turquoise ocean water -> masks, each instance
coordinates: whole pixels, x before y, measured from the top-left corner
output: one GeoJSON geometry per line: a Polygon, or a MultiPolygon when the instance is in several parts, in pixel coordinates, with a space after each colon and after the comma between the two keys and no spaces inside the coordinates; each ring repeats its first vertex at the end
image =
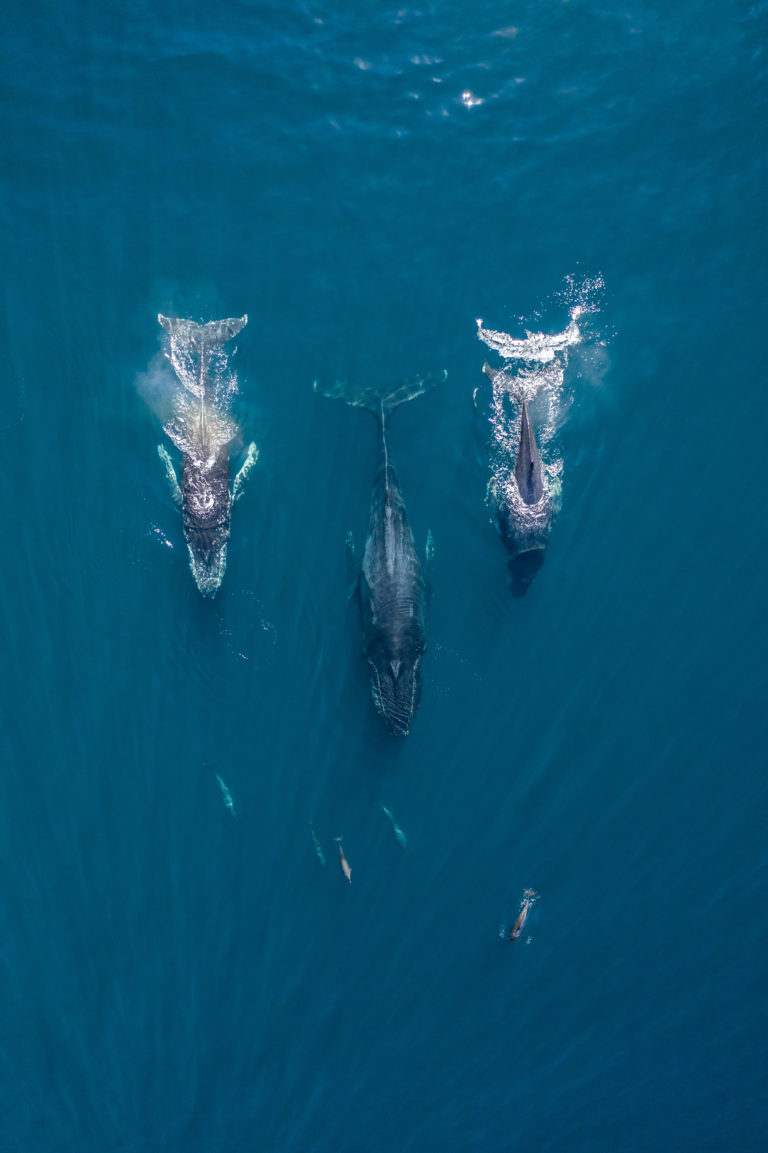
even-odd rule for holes
{"type": "Polygon", "coordinates": [[[386,3],[31,3],[0,13],[0,333],[2,337],[2,705],[0,801],[0,1143],[3,1153],[279,1153],[720,1152],[766,1148],[766,708],[765,319],[768,242],[766,5],[762,3],[386,3]],[[422,703],[407,740],[392,739],[372,710],[357,611],[346,599],[345,533],[363,541],[377,454],[373,420],[312,391],[315,378],[374,384],[446,369],[446,382],[394,414],[390,437],[417,542],[436,539],[422,703]],[[249,314],[236,346],[236,420],[261,454],[234,512],[227,575],[214,601],[197,593],[156,447],[165,438],[145,387],[162,362],[157,312],[206,319],[249,314]],[[548,459],[562,462],[562,508],[543,569],[526,597],[513,600],[486,498],[489,432],[476,321],[513,335],[563,333],[578,306],[582,341],[561,358],[548,459]],[[521,939],[503,940],[526,886],[541,894],[521,939]],[[343,836],[353,883],[340,872],[335,837],[343,836]],[[229,787],[237,816],[226,809],[216,773],[229,787]],[[408,839],[404,850],[382,804],[408,839]]]}

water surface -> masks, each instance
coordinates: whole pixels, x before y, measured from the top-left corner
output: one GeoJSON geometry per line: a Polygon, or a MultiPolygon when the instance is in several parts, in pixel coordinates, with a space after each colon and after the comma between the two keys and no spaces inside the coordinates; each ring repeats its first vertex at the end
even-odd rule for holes
{"type": "Polygon", "coordinates": [[[764,333],[766,240],[764,5],[554,3],[381,5],[313,3],[143,3],[8,6],[1,17],[3,454],[5,541],[0,608],[6,658],[0,789],[0,1007],[0,1146],[12,1151],[394,1151],[759,1150],[765,1146],[765,697],[764,333]],[[364,539],[377,444],[373,420],[312,393],[314,378],[382,382],[447,369],[447,382],[393,415],[390,440],[417,540],[436,539],[423,700],[408,740],[395,742],[372,710],[356,609],[346,601],[345,533],[364,539]],[[161,349],[157,312],[206,320],[249,313],[238,347],[234,420],[261,454],[234,512],[226,578],[215,601],[198,595],[157,451],[163,429],[136,384],[161,349]],[[491,466],[472,398],[488,354],[475,321],[516,338],[561,332],[588,284],[589,339],[569,355],[551,459],[562,460],[562,507],[543,568],[526,598],[513,600],[485,496],[491,466]],[[501,941],[526,886],[542,894],[521,940],[501,941]],[[334,837],[342,835],[353,883],[340,872],[334,837]]]}

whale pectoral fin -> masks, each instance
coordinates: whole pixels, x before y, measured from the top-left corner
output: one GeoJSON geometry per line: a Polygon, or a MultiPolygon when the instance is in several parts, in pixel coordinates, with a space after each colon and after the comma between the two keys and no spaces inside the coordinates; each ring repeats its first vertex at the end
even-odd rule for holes
{"type": "Polygon", "coordinates": [[[172,498],[177,505],[181,508],[182,502],[182,494],[171,457],[166,449],[163,445],[157,445],[158,454],[165,467],[166,474],[172,498]]]}
{"type": "Polygon", "coordinates": [[[252,441],[248,448],[245,460],[234,479],[232,491],[232,504],[236,501],[242,493],[245,481],[251,469],[258,459],[259,451],[255,443],[252,441]]]}
{"type": "Polygon", "coordinates": [[[359,582],[359,575],[357,567],[355,547],[353,533],[349,530],[346,535],[345,542],[347,577],[347,601],[351,600],[357,591],[359,582]]]}

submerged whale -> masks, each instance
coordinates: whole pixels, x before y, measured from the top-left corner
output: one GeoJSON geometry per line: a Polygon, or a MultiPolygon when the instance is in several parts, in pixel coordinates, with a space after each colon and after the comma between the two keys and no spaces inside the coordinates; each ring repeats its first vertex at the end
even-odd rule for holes
{"type": "MultiPolygon", "coordinates": [[[[416,548],[399,482],[388,452],[387,425],[389,416],[395,407],[420,395],[441,377],[420,378],[400,385],[385,393],[367,390],[352,394],[341,384],[329,390],[318,390],[369,410],[377,419],[379,431],[379,466],[372,491],[369,526],[360,573],[355,573],[352,590],[358,593],[364,632],[364,655],[370,667],[372,699],[392,735],[407,736],[421,697],[421,661],[426,650],[425,613],[428,574],[416,548]]],[[[432,552],[431,534],[428,534],[425,560],[428,568],[432,552]]]]}
{"type": "MultiPolygon", "coordinates": [[[[513,594],[518,597],[524,595],[543,564],[550,531],[554,518],[554,506],[545,482],[542,461],[531,420],[526,397],[521,392],[518,397],[520,408],[520,429],[514,467],[504,483],[492,482],[491,488],[497,525],[509,557],[508,565],[513,594]]],[[[500,387],[514,395],[514,378],[485,364],[482,368],[495,387],[500,387]]]]}
{"type": "Polygon", "coordinates": [[[205,596],[214,596],[224,576],[232,506],[240,494],[243,483],[258,455],[257,447],[252,443],[230,490],[230,443],[239,431],[229,415],[227,400],[235,385],[234,377],[227,372],[227,356],[220,347],[240,332],[247,322],[247,316],[199,324],[187,319],[171,318],[158,314],[158,321],[170,337],[169,359],[184,390],[175,396],[173,416],[163,428],[182,452],[181,485],[167,450],[161,445],[157,450],[164,463],[173,498],[181,508],[185,536],[193,575],[199,590],[205,596]]]}

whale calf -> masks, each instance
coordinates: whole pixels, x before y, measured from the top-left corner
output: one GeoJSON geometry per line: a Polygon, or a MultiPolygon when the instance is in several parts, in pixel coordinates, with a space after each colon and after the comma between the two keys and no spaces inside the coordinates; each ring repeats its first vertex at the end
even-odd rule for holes
{"type": "Polygon", "coordinates": [[[392,827],[396,839],[404,851],[407,847],[407,836],[397,823],[391,811],[381,803],[381,808],[383,812],[387,817],[392,827]]]}
{"type": "Polygon", "coordinates": [[[339,845],[339,852],[340,866],[344,876],[351,884],[352,874],[351,868],[343,850],[342,841],[342,837],[336,837],[335,839],[339,845]]]}
{"type": "MultiPolygon", "coordinates": [[[[388,451],[387,428],[389,415],[398,405],[419,396],[439,378],[428,376],[400,384],[383,393],[370,388],[353,393],[342,383],[326,391],[315,382],[316,390],[366,409],[376,417],[379,433],[379,465],[372,492],[369,525],[360,572],[355,575],[353,586],[358,592],[364,632],[364,655],[370,667],[372,697],[376,709],[393,735],[407,736],[421,697],[421,662],[426,649],[425,618],[426,584],[425,569],[415,545],[398,479],[388,451]]],[[[426,561],[430,561],[431,533],[428,537],[426,561]]]]}
{"type": "Polygon", "coordinates": [[[240,332],[247,322],[247,316],[198,324],[188,319],[170,318],[158,313],[158,321],[169,336],[168,357],[183,388],[174,398],[173,415],[163,428],[182,453],[182,468],[180,485],[169,452],[160,445],[157,451],[164,463],[173,498],[181,508],[185,536],[193,575],[199,590],[205,596],[215,596],[224,576],[232,506],[240,494],[245,478],[258,457],[256,445],[250,443],[245,460],[230,489],[230,444],[239,432],[229,413],[229,400],[236,387],[235,378],[228,368],[228,357],[221,347],[240,332]]]}
{"type": "Polygon", "coordinates": [[[234,818],[236,816],[236,812],[234,800],[230,791],[226,784],[219,774],[217,772],[215,775],[219,785],[224,805],[234,818]]]}
{"type": "MultiPolygon", "coordinates": [[[[514,466],[509,475],[501,480],[494,478],[489,490],[493,499],[496,523],[509,556],[508,566],[513,594],[518,597],[524,595],[543,564],[550,531],[554,518],[554,506],[544,479],[544,470],[525,395],[520,392],[517,396],[520,408],[520,428],[514,466]]],[[[501,388],[515,397],[515,379],[506,373],[492,369],[486,362],[482,368],[495,388],[501,388]]]]}

